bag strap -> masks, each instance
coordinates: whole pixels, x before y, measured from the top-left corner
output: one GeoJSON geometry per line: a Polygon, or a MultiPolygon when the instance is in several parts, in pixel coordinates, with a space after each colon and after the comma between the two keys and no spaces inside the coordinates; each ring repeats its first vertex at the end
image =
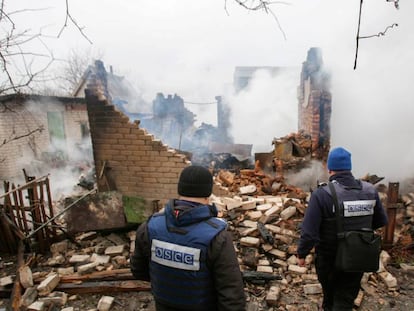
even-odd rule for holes
{"type": "Polygon", "coordinates": [[[343,218],[341,214],[340,214],[342,211],[339,206],[338,200],[336,192],[335,187],[332,182],[329,182],[328,185],[330,189],[333,200],[333,201],[335,208],[335,212],[337,227],[337,233],[338,235],[344,232],[343,222],[343,218]]]}

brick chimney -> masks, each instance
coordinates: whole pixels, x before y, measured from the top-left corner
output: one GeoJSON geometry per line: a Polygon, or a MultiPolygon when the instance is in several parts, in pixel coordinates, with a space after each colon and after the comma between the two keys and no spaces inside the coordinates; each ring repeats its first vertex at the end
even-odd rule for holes
{"type": "Polygon", "coordinates": [[[330,139],[331,135],[330,130],[331,108],[330,77],[323,67],[322,53],[320,48],[312,48],[308,50],[307,59],[302,66],[301,79],[298,94],[298,130],[310,135],[312,140],[312,150],[314,158],[322,159],[326,159],[330,146],[330,139]]]}

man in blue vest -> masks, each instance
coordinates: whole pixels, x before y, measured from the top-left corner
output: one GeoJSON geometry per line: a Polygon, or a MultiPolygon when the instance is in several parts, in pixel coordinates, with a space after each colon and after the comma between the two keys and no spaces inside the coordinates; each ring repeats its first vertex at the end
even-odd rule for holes
{"type": "MultiPolygon", "coordinates": [[[[358,293],[363,272],[347,272],[335,270],[335,263],[337,236],[337,231],[334,202],[327,184],[319,187],[312,194],[302,223],[301,234],[297,251],[299,265],[304,266],[306,257],[314,246],[316,255],[315,262],[316,271],[323,290],[323,310],[332,310],[351,311],[358,293]]],[[[359,206],[364,206],[364,210],[352,215],[354,209],[348,209],[347,214],[344,218],[344,226],[347,230],[376,229],[387,224],[387,217],[379,197],[378,193],[372,184],[355,179],[351,172],[352,166],[350,153],[342,147],[338,147],[331,150],[328,156],[327,164],[329,175],[329,181],[334,184],[339,203],[357,202],[359,206]]]]}
{"type": "Polygon", "coordinates": [[[155,300],[157,311],[200,310],[212,311],[217,310],[240,311],[245,310],[245,304],[244,285],[231,236],[228,232],[226,222],[218,218],[216,206],[209,204],[209,198],[212,192],[213,180],[212,176],[208,169],[200,166],[188,166],[181,172],[178,184],[178,190],[179,198],[171,200],[167,203],[163,211],[154,215],[137,229],[135,248],[130,260],[132,273],[136,279],[151,281],[151,287],[155,300]]]}

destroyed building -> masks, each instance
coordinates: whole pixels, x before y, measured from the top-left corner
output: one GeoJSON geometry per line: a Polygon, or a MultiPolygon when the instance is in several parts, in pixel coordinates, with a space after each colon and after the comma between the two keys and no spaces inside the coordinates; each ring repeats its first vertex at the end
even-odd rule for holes
{"type": "MultiPolygon", "coordinates": [[[[172,148],[143,127],[140,120],[133,121],[112,102],[109,79],[112,74],[107,73],[102,63],[98,61],[95,66],[88,68],[87,74],[78,90],[85,89],[88,118],[88,129],[92,140],[96,183],[99,191],[117,191],[126,197],[138,197],[144,199],[146,212],[150,214],[156,201],[161,205],[176,194],[176,185],[180,171],[189,164],[189,156],[177,148],[172,148]]],[[[201,163],[215,169],[235,168],[239,170],[250,166],[250,157],[252,145],[234,144],[227,133],[230,112],[225,104],[225,98],[216,97],[218,105],[218,127],[203,124],[197,129],[193,128],[194,115],[184,107],[183,99],[178,96],[166,96],[159,93],[153,103],[153,116],[145,120],[149,127],[161,133],[177,131],[175,138],[182,138],[180,126],[191,129],[193,140],[200,144],[188,148],[196,154],[196,151],[201,150],[200,154],[207,157],[193,157],[195,163],[201,163]],[[160,124],[167,123],[164,129],[160,124]],[[208,140],[208,144],[204,144],[204,140],[208,140]]],[[[328,84],[315,81],[311,78],[322,74],[321,54],[310,53],[303,67],[301,85],[307,85],[312,91],[303,93],[299,98],[303,100],[307,95],[310,104],[300,114],[304,127],[298,134],[288,136],[274,141],[275,149],[270,153],[271,159],[267,163],[272,170],[279,173],[294,163],[309,159],[309,154],[316,151],[311,128],[306,128],[310,121],[320,120],[321,111],[330,111],[330,102],[324,101],[320,103],[314,99],[320,90],[329,95],[328,84]],[[315,109],[316,105],[325,109],[315,109]],[[318,61],[317,66],[313,65],[314,61],[318,61]]],[[[329,130],[329,114],[324,114],[324,129],[329,130]]],[[[122,92],[118,92],[117,98],[122,98],[122,92]]],[[[261,161],[262,168],[266,161],[261,161]]]]}
{"type": "Polygon", "coordinates": [[[322,53],[319,48],[311,48],[308,52],[306,61],[303,63],[298,91],[298,130],[303,132],[311,137],[312,144],[311,148],[315,158],[319,159],[326,160],[330,145],[330,135],[331,105],[332,97],[330,91],[330,77],[323,67],[322,53]]]}
{"type": "Polygon", "coordinates": [[[120,111],[129,117],[130,121],[138,121],[140,126],[170,147],[184,153],[194,163],[209,166],[211,161],[223,156],[246,159],[246,155],[232,155],[226,154],[230,148],[217,153],[217,147],[213,152],[211,144],[232,145],[233,141],[229,133],[230,121],[230,111],[223,96],[215,96],[216,102],[212,103],[217,107],[217,127],[203,122],[200,126],[196,126],[196,115],[186,108],[184,99],[177,94],[164,94],[159,92],[151,103],[146,103],[124,78],[113,74],[112,69],[107,72],[102,61],[95,61],[94,66],[89,66],[74,94],[76,96],[81,96],[87,87],[90,79],[97,79],[101,81],[104,96],[120,111]]]}
{"type": "MultiPolygon", "coordinates": [[[[272,142],[273,148],[272,152],[263,152],[255,154],[255,161],[265,171],[279,174],[283,172],[288,173],[296,172],[310,165],[312,160],[325,161],[329,152],[331,135],[330,132],[330,127],[332,104],[330,88],[330,77],[323,66],[322,53],[319,48],[311,48],[308,52],[306,61],[302,65],[297,97],[298,99],[298,129],[296,133],[291,133],[281,137],[275,137],[272,142]]],[[[250,80],[250,76],[253,69],[248,70],[244,67],[239,70],[236,81],[240,87],[247,86],[250,80]]],[[[278,72],[277,67],[272,71],[274,75],[278,72]]]]}
{"type": "MultiPolygon", "coordinates": [[[[258,165],[251,169],[242,169],[237,172],[221,171],[216,177],[212,200],[220,210],[220,215],[228,221],[230,230],[234,235],[234,241],[246,286],[249,310],[302,310],[307,307],[316,307],[321,291],[312,265],[303,268],[296,265],[295,242],[298,236],[298,226],[304,214],[309,192],[285,183],[282,174],[268,174],[258,165]]],[[[163,143],[115,107],[108,96],[106,87],[99,78],[91,75],[86,86],[86,102],[92,142],[98,189],[103,196],[113,190],[122,195],[104,197],[100,202],[108,206],[122,200],[121,196],[142,197],[146,200],[148,214],[155,211],[153,203],[175,197],[178,177],[182,169],[189,164],[186,156],[163,143]]],[[[44,271],[32,274],[27,264],[18,270],[20,279],[14,280],[10,275],[1,279],[3,285],[9,288],[14,283],[22,283],[23,299],[18,302],[26,305],[35,304],[42,307],[66,306],[77,302],[78,298],[67,299],[67,294],[86,293],[106,293],[115,295],[115,291],[126,291],[137,292],[150,290],[149,284],[134,281],[129,271],[128,255],[134,246],[134,232],[128,232],[128,239],[112,234],[103,237],[94,232],[87,232],[76,235],[74,241],[65,240],[48,245],[52,255],[48,258],[37,257],[44,271]],[[110,278],[115,281],[105,281],[110,278]]],[[[317,95],[319,84],[315,84],[312,92],[305,93],[313,109],[305,109],[300,113],[305,121],[299,132],[275,140],[272,163],[276,163],[276,173],[284,173],[277,170],[321,154],[314,151],[321,147],[324,152],[325,144],[319,135],[314,139],[315,128],[306,126],[315,122],[325,130],[330,128],[317,122],[326,111],[330,109],[327,101],[312,101],[317,95]]],[[[10,213],[14,196],[9,193],[3,196],[1,227],[9,229],[0,242],[6,243],[4,237],[17,236],[17,240],[28,235],[35,237],[41,242],[54,235],[55,224],[42,228],[41,223],[48,224],[54,217],[49,207],[50,201],[45,193],[38,190],[44,188],[48,181],[41,179],[36,190],[30,184],[23,190],[45,194],[32,197],[31,206],[39,207],[36,232],[29,230],[13,219],[14,213],[10,213]]],[[[383,286],[386,293],[396,293],[398,289],[396,278],[387,270],[388,254],[384,253],[380,273],[367,275],[364,279],[358,301],[358,306],[363,300],[365,295],[383,286]]],[[[79,204],[82,212],[72,221],[91,224],[95,215],[98,220],[102,210],[95,201],[91,200],[95,213],[86,213],[84,204],[79,204]]],[[[410,207],[409,214],[404,210],[399,210],[400,220],[410,225],[407,217],[413,218],[413,194],[404,198],[404,206],[410,207]]],[[[411,235],[402,229],[394,239],[392,229],[386,231],[388,241],[410,241],[411,235]]],[[[390,203],[386,206],[397,215],[397,203],[398,193],[391,191],[388,196],[383,192],[382,196],[390,203]]],[[[100,306],[105,303],[108,310],[115,299],[105,295],[97,302],[100,306]]],[[[143,309],[153,302],[151,297],[147,297],[143,309]]],[[[125,299],[121,305],[124,309],[132,299],[125,299]]],[[[82,198],[77,198],[64,208],[69,208],[82,198]]],[[[239,146],[241,150],[231,149],[236,153],[244,153],[243,146],[239,146]]],[[[217,150],[231,151],[220,145],[217,150]]],[[[302,72],[312,87],[311,79],[302,72]]],[[[94,229],[85,225],[85,229],[94,229]]]]}
{"type": "Polygon", "coordinates": [[[31,175],[43,171],[41,167],[47,164],[48,169],[55,167],[62,167],[68,162],[75,163],[80,159],[76,157],[81,153],[92,161],[92,154],[88,118],[85,99],[81,98],[33,95],[13,94],[0,96],[0,106],[2,110],[0,114],[0,135],[3,140],[1,146],[2,155],[0,159],[2,163],[0,167],[0,180],[20,179],[22,173],[21,168],[25,167],[31,175]]]}
{"type": "Polygon", "coordinates": [[[228,119],[228,113],[220,98],[217,98],[218,114],[218,127],[214,127],[204,123],[198,128],[194,126],[195,115],[185,107],[183,99],[177,95],[168,95],[158,94],[152,104],[152,113],[148,113],[141,119],[135,119],[140,115],[132,114],[126,115],[112,101],[105,69],[99,61],[95,66],[94,73],[89,75],[85,88],[91,131],[98,185],[98,190],[116,190],[126,195],[134,195],[143,197],[149,202],[160,199],[163,203],[169,197],[175,194],[175,183],[182,168],[179,164],[187,165],[194,154],[209,152],[211,144],[215,142],[232,143],[227,131],[228,119]],[[133,175],[129,177],[126,172],[133,175]],[[105,111],[99,112],[100,108],[105,111]]]}
{"type": "MultiPolygon", "coordinates": [[[[93,157],[98,191],[118,191],[123,195],[145,198],[147,210],[151,212],[153,201],[162,203],[176,194],[176,184],[180,170],[189,164],[191,156],[179,150],[186,149],[193,153],[192,161],[217,169],[235,168],[239,170],[251,166],[250,159],[252,145],[233,144],[232,139],[228,134],[230,112],[223,97],[217,96],[218,127],[203,124],[198,128],[194,127],[194,114],[185,108],[183,99],[177,95],[166,97],[160,93],[153,102],[153,112],[142,121],[138,120],[133,121],[113,101],[114,96],[123,102],[127,102],[129,92],[123,93],[121,87],[115,87],[122,79],[106,71],[102,62],[97,61],[93,67],[89,67],[76,93],[83,89],[87,95],[85,99],[76,98],[64,101],[63,111],[69,115],[75,111],[83,118],[77,122],[77,131],[72,131],[68,121],[58,123],[65,126],[64,130],[80,137],[87,135],[81,130],[89,131],[93,148],[93,157]],[[154,132],[164,135],[172,133],[175,140],[169,145],[155,135],[154,132]],[[72,103],[77,101],[84,104],[76,106],[72,103]],[[183,130],[188,131],[188,135],[182,135],[183,130]],[[87,106],[87,119],[85,110],[87,106]]],[[[266,163],[275,171],[286,169],[294,163],[309,159],[309,153],[315,154],[326,147],[326,143],[317,145],[322,141],[322,137],[329,137],[330,101],[322,100],[318,94],[322,93],[325,99],[330,98],[328,78],[321,79],[316,77],[324,76],[320,50],[311,49],[308,54],[308,60],[303,64],[300,85],[304,92],[299,94],[299,106],[304,108],[299,114],[301,128],[298,134],[289,135],[285,138],[274,140],[275,149],[270,154],[271,160],[266,163]],[[305,108],[302,101],[310,103],[305,108]],[[318,126],[311,127],[316,122],[318,126]]],[[[266,161],[262,161],[262,167],[266,161]]]]}
{"type": "Polygon", "coordinates": [[[189,150],[192,144],[192,136],[195,130],[194,121],[195,123],[195,114],[190,111],[185,107],[183,99],[176,94],[165,97],[163,93],[158,93],[153,101],[151,118],[140,120],[140,125],[151,133],[160,138],[171,147],[180,150],[189,150]]]}
{"type": "Polygon", "coordinates": [[[89,65],[85,71],[81,79],[72,94],[73,97],[81,98],[85,98],[85,89],[86,89],[90,79],[98,79],[102,81],[105,94],[118,109],[127,115],[136,118],[132,118],[134,121],[137,117],[141,118],[145,118],[146,114],[150,113],[151,109],[150,105],[147,104],[141,95],[129,81],[124,77],[115,74],[112,66],[109,67],[109,71],[106,70],[104,64],[101,60],[96,60],[93,65],[89,65]],[[134,113],[135,111],[139,111],[139,113],[134,113]]]}

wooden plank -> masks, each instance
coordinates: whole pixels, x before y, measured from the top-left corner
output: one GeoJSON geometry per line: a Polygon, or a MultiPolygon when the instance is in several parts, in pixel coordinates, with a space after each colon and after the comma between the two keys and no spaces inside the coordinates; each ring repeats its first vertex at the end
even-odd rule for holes
{"type": "MultiPolygon", "coordinates": [[[[44,222],[42,220],[41,209],[40,211],[41,206],[39,200],[37,190],[37,183],[35,183],[32,188],[28,190],[29,199],[32,210],[33,227],[35,230],[39,228],[44,222]]],[[[39,245],[40,253],[45,253],[46,249],[46,243],[45,239],[46,237],[43,230],[38,230],[36,234],[39,245]]],[[[33,177],[27,176],[27,181],[35,177],[33,177]]]]}
{"type": "Polygon", "coordinates": [[[62,275],[60,281],[62,283],[77,282],[82,281],[86,281],[109,280],[133,280],[134,278],[129,268],[124,269],[119,269],[108,271],[102,271],[94,272],[89,274],[81,275],[76,274],[72,275],[62,275]]]}
{"type": "Polygon", "coordinates": [[[28,221],[26,215],[26,208],[24,204],[23,191],[21,190],[16,189],[16,190],[18,193],[18,195],[19,199],[18,204],[20,207],[23,220],[24,227],[24,231],[25,235],[29,234],[30,230],[28,225],[28,221]]]}
{"type": "Polygon", "coordinates": [[[24,244],[22,240],[20,240],[19,243],[18,247],[17,262],[17,266],[16,277],[15,279],[11,297],[12,297],[12,310],[15,311],[19,311],[20,309],[21,302],[22,296],[22,286],[20,283],[19,271],[21,266],[23,266],[24,262],[24,244]]]}
{"type": "MultiPolygon", "coordinates": [[[[11,194],[4,197],[4,206],[5,214],[7,215],[14,225],[17,225],[13,208],[11,197],[12,192],[11,194]]],[[[4,183],[5,185],[5,189],[7,192],[10,188],[10,183],[5,181],[4,183]]],[[[12,190],[13,192],[13,189],[12,190]]]]}
{"type": "MultiPolygon", "coordinates": [[[[40,182],[36,185],[40,188],[38,189],[39,203],[39,208],[41,213],[40,213],[42,220],[42,224],[46,223],[49,220],[45,209],[44,194],[43,184],[44,183],[40,182]]],[[[49,239],[53,237],[51,229],[47,226],[45,226],[43,230],[44,230],[44,233],[45,241],[48,248],[50,246],[49,239]]]]}
{"type": "MultiPolygon", "coordinates": [[[[31,184],[37,182],[37,181],[42,179],[49,175],[49,174],[42,177],[28,181],[26,180],[27,183],[24,185],[18,187],[14,190],[24,190],[30,188],[31,188],[31,184]]],[[[1,195],[0,194],[0,199],[8,195],[14,191],[8,191],[1,195]]]]}
{"type": "MultiPolygon", "coordinates": [[[[102,271],[84,275],[71,275],[61,276],[60,284],[54,289],[64,291],[70,294],[75,293],[108,293],[115,292],[138,291],[150,291],[150,284],[149,282],[134,280],[129,268],[119,269],[109,271],[102,271]],[[96,282],[93,280],[100,280],[96,282]],[[110,279],[114,280],[109,281],[110,279]],[[83,282],[88,281],[90,282],[83,282]]],[[[11,298],[11,289],[4,288],[0,290],[0,298],[11,298]]],[[[44,278],[39,278],[33,281],[36,283],[41,282],[44,278]]]]}
{"type": "Polygon", "coordinates": [[[142,281],[134,280],[127,281],[112,281],[90,282],[85,282],[80,284],[68,283],[59,284],[55,289],[57,291],[62,291],[72,295],[73,294],[98,294],[119,292],[138,291],[150,291],[151,289],[150,283],[142,281]]]}
{"type": "MultiPolygon", "coordinates": [[[[53,204],[50,187],[50,182],[48,177],[47,176],[44,182],[45,182],[47,197],[49,210],[49,214],[51,219],[54,219],[53,204]]],[[[53,220],[52,225],[53,235],[54,239],[57,235],[56,224],[53,220]]]]}
{"type": "MultiPolygon", "coordinates": [[[[15,217],[17,220],[18,225],[20,230],[24,231],[23,224],[21,216],[20,207],[18,203],[18,200],[17,191],[13,191],[13,192],[12,195],[14,203],[13,204],[15,212],[15,217]]],[[[13,183],[12,188],[13,190],[15,189],[15,185],[13,183]]]]}

